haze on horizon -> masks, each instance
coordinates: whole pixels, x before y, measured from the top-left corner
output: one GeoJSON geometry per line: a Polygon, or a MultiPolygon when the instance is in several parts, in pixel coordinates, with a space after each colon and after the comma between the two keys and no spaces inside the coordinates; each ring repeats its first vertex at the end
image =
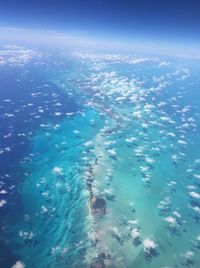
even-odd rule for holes
{"type": "Polygon", "coordinates": [[[149,52],[156,52],[174,55],[186,56],[200,58],[200,35],[199,37],[200,19],[199,15],[200,7],[200,2],[196,0],[187,1],[175,0],[161,1],[155,0],[151,1],[145,0],[128,0],[124,1],[120,0],[87,0],[83,1],[79,0],[69,1],[60,0],[59,2],[54,0],[28,2],[23,0],[15,1],[8,0],[8,1],[1,3],[0,16],[0,27],[1,41],[11,40],[17,42],[29,41],[34,43],[63,45],[70,44],[73,46],[85,47],[108,48],[113,49],[124,48],[130,50],[141,50],[149,52]]]}

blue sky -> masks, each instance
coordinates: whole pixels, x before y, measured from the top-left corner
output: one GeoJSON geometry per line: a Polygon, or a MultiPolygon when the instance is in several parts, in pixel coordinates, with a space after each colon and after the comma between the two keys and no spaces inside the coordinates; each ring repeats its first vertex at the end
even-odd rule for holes
{"type": "Polygon", "coordinates": [[[197,51],[200,41],[200,1],[198,0],[111,0],[57,0],[39,1],[8,0],[4,1],[0,1],[0,26],[5,27],[11,27],[44,30],[51,30],[88,37],[95,39],[112,40],[117,40],[120,42],[142,42],[147,41],[151,44],[160,43],[173,44],[175,46],[195,47],[197,51]]]}

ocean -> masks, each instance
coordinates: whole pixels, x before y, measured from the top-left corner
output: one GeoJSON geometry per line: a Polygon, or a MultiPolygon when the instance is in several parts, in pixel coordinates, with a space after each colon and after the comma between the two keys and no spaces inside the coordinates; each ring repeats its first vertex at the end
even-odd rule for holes
{"type": "Polygon", "coordinates": [[[76,51],[69,54],[64,51],[57,53],[28,50],[17,47],[8,47],[12,58],[0,64],[0,131],[0,215],[1,219],[0,238],[0,267],[5,268],[18,267],[37,268],[92,267],[162,268],[173,267],[200,267],[200,190],[200,137],[200,96],[199,61],[182,58],[101,52],[76,51]],[[92,205],[101,198],[98,209],[92,205]],[[24,50],[29,56],[24,61],[24,50]]]}

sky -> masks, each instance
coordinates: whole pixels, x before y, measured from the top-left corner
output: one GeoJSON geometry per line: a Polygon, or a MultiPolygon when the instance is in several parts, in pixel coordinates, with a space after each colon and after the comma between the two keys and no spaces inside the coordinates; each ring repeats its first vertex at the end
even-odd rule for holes
{"type": "Polygon", "coordinates": [[[0,25],[4,30],[1,32],[2,37],[5,33],[5,28],[15,28],[36,30],[43,31],[53,31],[84,38],[89,37],[98,40],[103,40],[123,42],[128,44],[132,43],[149,42],[150,46],[155,46],[156,43],[163,44],[167,44],[178,48],[178,46],[197,51],[200,46],[200,0],[104,0],[37,0],[32,1],[22,0],[8,0],[4,1],[0,0],[0,25]]]}

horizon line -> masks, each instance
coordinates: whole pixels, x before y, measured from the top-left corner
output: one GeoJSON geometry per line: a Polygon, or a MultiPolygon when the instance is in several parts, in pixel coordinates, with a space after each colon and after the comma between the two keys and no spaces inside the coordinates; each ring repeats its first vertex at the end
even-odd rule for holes
{"type": "Polygon", "coordinates": [[[0,26],[1,39],[0,42],[6,41],[9,42],[16,42],[20,43],[27,42],[36,45],[42,45],[52,46],[60,48],[67,47],[69,48],[74,47],[75,49],[79,48],[86,49],[106,49],[121,50],[125,50],[128,52],[140,52],[147,53],[147,52],[159,55],[173,56],[178,57],[195,59],[199,60],[200,58],[199,44],[192,46],[190,42],[186,46],[178,42],[174,44],[174,40],[170,42],[163,42],[163,40],[155,39],[156,38],[150,39],[143,36],[134,39],[130,37],[126,39],[122,37],[116,38],[107,38],[99,36],[95,32],[95,37],[85,31],[72,31],[66,32],[53,29],[43,29],[29,28],[10,26],[0,26]]]}

